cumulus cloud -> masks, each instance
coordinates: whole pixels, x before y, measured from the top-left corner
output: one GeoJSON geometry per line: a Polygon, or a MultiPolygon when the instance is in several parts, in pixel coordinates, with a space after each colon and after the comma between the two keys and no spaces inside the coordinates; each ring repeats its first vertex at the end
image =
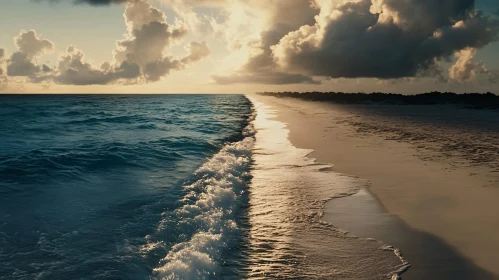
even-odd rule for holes
{"type": "MultiPolygon", "coordinates": [[[[88,85],[97,84],[102,85],[122,81],[127,84],[153,81],[157,81],[169,74],[173,70],[180,70],[185,68],[189,65],[206,57],[210,54],[210,50],[206,42],[190,42],[186,47],[187,55],[182,57],[167,56],[163,54],[171,45],[184,39],[188,32],[181,22],[171,25],[167,23],[165,14],[160,10],[152,7],[149,3],[141,0],[128,1],[124,14],[125,21],[128,32],[122,40],[117,41],[112,62],[105,62],[97,67],[86,61],[84,53],[74,46],[69,46],[64,53],[60,55],[56,67],[52,68],[46,65],[38,65],[35,58],[55,48],[51,41],[38,37],[35,31],[24,31],[14,40],[18,50],[9,58],[7,68],[8,76],[28,77],[33,82],[43,82],[52,81],[59,84],[74,85],[88,85]]],[[[84,1],[91,3],[104,3],[105,1],[84,1]]],[[[125,2],[123,1],[106,1],[109,2],[125,2]]]]}
{"type": "Polygon", "coordinates": [[[66,52],[60,56],[57,67],[58,74],[54,75],[54,79],[57,83],[62,84],[87,85],[90,84],[107,84],[114,79],[108,71],[107,73],[95,68],[84,60],[85,56],[80,50],[73,46],[69,46],[66,50],[66,52]]]}
{"type": "Polygon", "coordinates": [[[44,53],[53,50],[54,46],[52,42],[48,40],[39,37],[34,30],[26,31],[23,30],[18,37],[15,38],[15,44],[19,50],[21,52],[26,55],[27,58],[31,59],[44,53]]]}
{"type": "Polygon", "coordinates": [[[4,71],[2,67],[4,61],[5,51],[3,48],[0,48],[0,75],[1,77],[4,73],[4,71]]]}
{"type": "Polygon", "coordinates": [[[75,0],[75,3],[86,3],[92,5],[103,5],[118,4],[127,2],[130,0],[75,0]]]}
{"type": "MultiPolygon", "coordinates": [[[[212,76],[215,82],[222,84],[243,83],[284,84],[291,83],[318,83],[313,77],[398,79],[408,77],[431,76],[440,81],[447,80],[445,72],[441,67],[441,61],[450,60],[454,53],[469,48],[478,49],[496,40],[499,32],[499,22],[497,18],[486,16],[474,9],[475,0],[406,0],[307,0],[297,1],[275,0],[265,1],[247,0],[226,1],[224,12],[228,18],[220,26],[231,51],[246,50],[247,56],[242,65],[231,73],[220,73],[212,76]]],[[[199,5],[199,1],[187,1],[189,6],[199,5]]],[[[213,5],[220,5],[219,1],[214,1],[213,5]]],[[[168,2],[183,2],[172,0],[168,2]]]]}
{"type": "MultiPolygon", "coordinates": [[[[188,43],[186,57],[176,57],[165,54],[171,46],[185,39],[188,32],[224,37],[229,52],[228,65],[231,69],[212,75],[213,80],[220,84],[249,83],[266,84],[287,84],[306,83],[315,84],[322,80],[332,78],[360,78],[397,79],[417,77],[436,77],[439,81],[450,80],[470,83],[479,74],[492,74],[482,62],[473,62],[474,53],[484,46],[498,40],[499,22],[497,16],[482,14],[474,9],[476,0],[266,0],[161,0],[163,4],[173,9],[182,21],[177,20],[175,24],[168,24],[164,13],[144,0],[67,0],[94,5],[126,4],[125,19],[128,31],[124,39],[117,41],[117,46],[113,53],[113,60],[102,64],[100,68],[92,66],[80,59],[80,55],[72,54],[72,61],[81,68],[69,67],[64,74],[60,69],[41,69],[45,73],[61,73],[57,81],[108,83],[123,79],[134,82],[160,80],[174,70],[180,70],[210,54],[210,50],[205,43],[188,43]],[[450,61],[455,54],[457,61],[448,71],[442,69],[442,61],[450,61]]],[[[27,70],[33,61],[27,49],[19,60],[27,70]]]]}
{"type": "Polygon", "coordinates": [[[483,67],[483,62],[479,63],[474,63],[472,60],[476,53],[476,49],[468,48],[469,49],[462,50],[456,53],[457,61],[449,70],[449,78],[456,81],[461,82],[470,82],[475,78],[476,74],[476,70],[483,67]]]}
{"type": "Polygon", "coordinates": [[[360,0],[348,2],[337,6],[326,5],[324,1],[318,1],[321,11],[314,25],[305,25],[283,37],[278,44],[272,47],[274,56],[282,67],[288,71],[317,76],[336,78],[344,77],[351,78],[368,77],[386,79],[390,78],[413,77],[434,69],[438,61],[448,57],[465,48],[479,48],[497,39],[499,24],[496,19],[484,16],[480,13],[473,11],[474,0],[410,0],[406,1],[392,0],[360,0]]]}
{"type": "Polygon", "coordinates": [[[14,42],[18,50],[11,55],[7,60],[7,75],[15,77],[33,77],[42,71],[42,66],[38,65],[35,60],[36,58],[45,53],[52,51],[54,47],[53,43],[50,41],[39,37],[35,31],[33,30],[28,31],[22,30],[18,36],[14,38],[14,42]]]}
{"type": "Polygon", "coordinates": [[[455,63],[449,69],[449,79],[456,82],[461,83],[468,83],[473,82],[478,79],[478,74],[482,74],[486,81],[490,83],[496,83],[499,77],[498,73],[487,68],[483,61],[475,62],[473,60],[477,52],[477,50],[473,48],[468,48],[459,51],[455,53],[457,59],[455,63]]]}
{"type": "MultiPolygon", "coordinates": [[[[98,6],[105,6],[113,4],[121,4],[132,1],[133,0],[65,0],[67,1],[71,1],[76,4],[88,4],[98,6]]],[[[56,3],[59,2],[64,1],[62,0],[31,0],[37,2],[47,1],[56,3]]]]}
{"type": "Polygon", "coordinates": [[[181,25],[175,26],[171,26],[167,24],[165,14],[161,11],[152,7],[146,2],[139,1],[128,4],[124,14],[128,32],[127,38],[117,42],[117,47],[114,51],[114,58],[117,64],[127,63],[140,65],[139,66],[143,74],[148,80],[155,81],[167,74],[173,69],[181,69],[180,63],[172,57],[165,57],[163,54],[166,48],[174,42],[183,38],[187,34],[187,30],[181,25]]]}
{"type": "Polygon", "coordinates": [[[211,53],[206,43],[201,43],[191,42],[187,47],[189,54],[183,58],[177,58],[170,56],[165,56],[164,52],[168,47],[182,39],[187,35],[188,31],[182,23],[178,23],[175,25],[169,25],[166,21],[166,17],[163,12],[142,1],[136,1],[128,4],[124,15],[128,30],[128,34],[126,38],[117,42],[117,47],[114,51],[114,58],[117,64],[122,65],[125,63],[129,65],[138,65],[140,69],[142,76],[149,81],[156,81],[169,74],[171,70],[179,70],[184,68],[189,64],[200,60],[211,53]]]}
{"type": "Polygon", "coordinates": [[[7,67],[7,72],[9,76],[31,76],[36,74],[41,71],[41,67],[37,65],[31,60],[30,60],[26,54],[22,52],[14,52],[9,59],[7,67]]]}
{"type": "Polygon", "coordinates": [[[317,15],[319,11],[314,1],[305,0],[299,1],[280,0],[262,1],[251,0],[249,1],[238,1],[239,5],[235,8],[228,11],[230,15],[228,20],[225,24],[225,33],[229,35],[226,39],[231,42],[233,49],[242,48],[247,48],[249,54],[243,65],[233,73],[228,75],[213,75],[215,82],[224,84],[239,83],[287,84],[306,83],[318,83],[313,78],[300,74],[294,73],[290,73],[280,70],[273,57],[271,47],[279,42],[282,37],[304,25],[313,24],[315,15],[317,15]],[[242,21],[241,14],[260,15],[258,21],[262,24],[257,30],[257,34],[249,37],[246,35],[249,33],[240,32],[242,21]]]}

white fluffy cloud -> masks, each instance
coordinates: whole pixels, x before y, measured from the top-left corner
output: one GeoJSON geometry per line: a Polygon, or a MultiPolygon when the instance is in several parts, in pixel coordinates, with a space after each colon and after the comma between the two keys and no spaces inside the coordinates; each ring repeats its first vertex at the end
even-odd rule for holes
{"type": "Polygon", "coordinates": [[[125,12],[125,19],[128,30],[128,37],[117,42],[117,47],[114,52],[114,56],[115,62],[122,66],[124,62],[130,65],[138,65],[144,78],[149,81],[156,81],[169,74],[171,70],[179,70],[184,68],[191,63],[198,61],[210,55],[210,50],[206,43],[190,42],[187,47],[188,52],[187,56],[180,58],[164,55],[164,51],[172,44],[181,40],[187,35],[188,30],[182,23],[178,23],[174,26],[168,24],[164,13],[158,9],[151,7],[148,3],[140,1],[129,3],[125,12]]]}
{"type": "Polygon", "coordinates": [[[468,83],[475,82],[479,74],[484,78],[486,82],[490,82],[495,83],[498,81],[499,77],[498,73],[487,68],[483,61],[475,62],[473,60],[477,52],[477,50],[473,48],[468,48],[459,51],[455,53],[457,60],[449,69],[449,79],[456,82],[461,83],[468,83]]]}
{"type": "Polygon", "coordinates": [[[48,40],[39,37],[34,30],[28,31],[23,30],[18,37],[15,38],[15,44],[20,52],[26,55],[27,59],[31,59],[44,53],[49,51],[53,51],[54,46],[52,42],[48,40]]]}
{"type": "Polygon", "coordinates": [[[151,6],[148,2],[140,0],[132,1],[80,1],[92,4],[106,4],[127,2],[124,14],[125,21],[128,32],[123,40],[118,40],[113,55],[113,62],[103,62],[99,68],[85,61],[85,54],[74,46],[70,46],[60,56],[56,66],[52,69],[46,65],[38,65],[35,58],[54,49],[54,44],[48,40],[38,37],[35,31],[21,31],[20,35],[14,39],[18,51],[13,53],[8,60],[7,69],[8,76],[15,77],[27,77],[33,82],[45,82],[52,81],[59,84],[74,85],[108,84],[118,82],[130,83],[151,82],[160,80],[174,70],[180,70],[210,55],[210,49],[206,43],[189,42],[186,47],[187,54],[183,57],[168,56],[164,54],[173,43],[181,42],[186,36],[188,32],[187,28],[180,22],[174,25],[167,24],[165,13],[151,6]]]}
{"type": "Polygon", "coordinates": [[[39,37],[34,30],[28,31],[22,30],[18,36],[13,39],[18,50],[11,55],[7,60],[7,75],[16,77],[34,77],[43,71],[44,65],[38,65],[35,61],[36,58],[45,53],[53,50],[54,46],[52,42],[48,40],[39,37]]]}

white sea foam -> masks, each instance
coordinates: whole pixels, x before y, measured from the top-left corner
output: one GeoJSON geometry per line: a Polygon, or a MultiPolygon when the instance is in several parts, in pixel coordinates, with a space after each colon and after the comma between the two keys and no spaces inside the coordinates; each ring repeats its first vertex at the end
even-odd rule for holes
{"type": "Polygon", "coordinates": [[[184,206],[176,211],[175,215],[180,227],[192,228],[196,231],[189,240],[174,245],[170,252],[161,261],[161,265],[154,270],[154,279],[208,279],[217,278],[220,271],[220,265],[221,255],[224,250],[231,246],[231,236],[239,230],[236,223],[236,214],[241,206],[243,194],[246,190],[249,177],[249,168],[254,140],[251,127],[245,129],[246,138],[239,142],[227,145],[195,172],[195,176],[199,179],[191,185],[187,185],[183,188],[187,193],[184,198],[184,206]]]}
{"type": "MultiPolygon", "coordinates": [[[[332,172],[332,165],[318,163],[306,156],[312,151],[295,148],[289,140],[286,125],[273,119],[273,110],[256,100],[252,100],[258,114],[252,125],[246,131],[247,137],[242,141],[228,145],[196,171],[197,182],[184,186],[185,194],[182,207],[176,210],[171,218],[178,222],[178,228],[195,229],[185,240],[174,245],[154,271],[153,279],[222,279],[223,251],[238,245],[230,243],[242,241],[231,238],[241,232],[237,222],[237,214],[243,203],[243,194],[248,187],[249,172],[250,166],[252,178],[249,187],[249,206],[248,210],[249,228],[247,243],[240,247],[239,278],[260,279],[278,278],[283,279],[397,279],[399,273],[406,269],[408,265],[397,250],[376,240],[358,238],[321,220],[325,203],[329,200],[354,194],[367,184],[364,180],[332,172]]],[[[157,244],[149,244],[153,249],[157,244]]]]}

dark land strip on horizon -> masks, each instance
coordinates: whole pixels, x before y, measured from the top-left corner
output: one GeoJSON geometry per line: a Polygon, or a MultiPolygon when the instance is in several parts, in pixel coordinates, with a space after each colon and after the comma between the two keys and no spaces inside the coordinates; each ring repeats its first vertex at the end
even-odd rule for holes
{"type": "Polygon", "coordinates": [[[258,92],[257,94],[265,96],[284,97],[290,97],[313,101],[323,101],[341,104],[386,104],[409,105],[455,105],[461,107],[476,109],[499,109],[499,95],[490,92],[484,93],[466,93],[460,94],[449,92],[433,92],[409,95],[377,92],[371,93],[355,93],[333,92],[258,92]]]}

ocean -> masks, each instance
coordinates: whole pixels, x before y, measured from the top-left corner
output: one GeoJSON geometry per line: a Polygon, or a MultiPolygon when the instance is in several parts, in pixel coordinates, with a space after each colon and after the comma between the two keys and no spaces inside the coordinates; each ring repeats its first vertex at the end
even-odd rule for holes
{"type": "Polygon", "coordinates": [[[286,124],[273,120],[272,109],[243,95],[2,95],[0,103],[0,279],[341,279],[394,279],[409,266],[393,247],[375,240],[356,237],[320,220],[326,201],[355,194],[365,185],[365,181],[333,172],[330,165],[318,163],[306,156],[312,151],[294,148],[287,138],[286,124]]]}

